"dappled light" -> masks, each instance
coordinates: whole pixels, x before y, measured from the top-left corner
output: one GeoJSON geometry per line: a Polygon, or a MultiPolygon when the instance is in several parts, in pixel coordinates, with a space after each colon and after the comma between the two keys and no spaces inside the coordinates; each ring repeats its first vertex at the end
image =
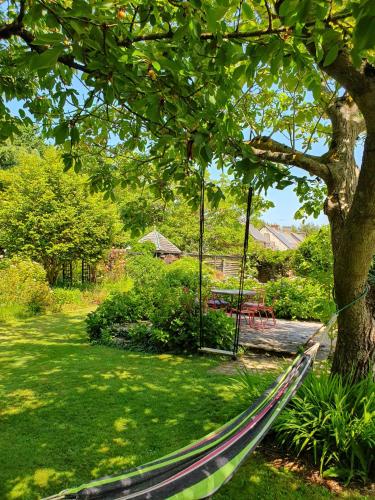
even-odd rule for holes
{"type": "MultiPolygon", "coordinates": [[[[0,498],[34,500],[63,489],[109,474],[116,474],[124,470],[152,460],[187,445],[196,439],[214,430],[246,407],[250,399],[255,399],[283,368],[285,361],[281,358],[268,364],[260,359],[261,373],[256,373],[256,359],[251,359],[249,375],[252,386],[251,392],[243,391],[237,372],[218,369],[229,365],[220,358],[147,354],[88,344],[84,338],[84,310],[9,322],[1,325],[0,364],[0,387],[2,406],[0,412],[0,448],[0,498]]],[[[308,486],[289,472],[270,468],[256,455],[242,467],[233,480],[214,496],[220,499],[274,498],[274,491],[281,492],[279,498],[307,498],[318,499],[330,496],[324,489],[308,486]]]]}
{"type": "Polygon", "coordinates": [[[156,458],[162,454],[180,448],[226,421],[243,407],[243,399],[234,389],[234,382],[224,376],[207,373],[219,362],[206,357],[155,355],[121,351],[111,348],[86,344],[84,333],[84,310],[21,320],[13,320],[0,326],[1,345],[0,370],[2,402],[1,421],[0,498],[26,498],[31,500],[102,475],[116,472],[156,458]]]}

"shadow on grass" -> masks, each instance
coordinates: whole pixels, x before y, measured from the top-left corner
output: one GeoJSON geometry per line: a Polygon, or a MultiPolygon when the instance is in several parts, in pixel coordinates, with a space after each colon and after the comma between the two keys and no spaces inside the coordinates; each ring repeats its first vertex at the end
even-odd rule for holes
{"type": "MultiPolygon", "coordinates": [[[[105,474],[110,474],[148,461],[185,445],[221,424],[243,408],[245,403],[234,389],[234,382],[221,375],[209,373],[209,369],[217,365],[217,361],[207,358],[135,353],[99,346],[90,346],[86,340],[82,313],[74,312],[11,322],[0,326],[0,426],[0,498],[32,500],[105,474]]],[[[270,381],[265,378],[260,385],[259,392],[270,381]]]]}
{"type": "MultiPolygon", "coordinates": [[[[235,381],[213,370],[221,360],[195,356],[151,355],[88,345],[84,329],[84,318],[89,309],[0,324],[0,499],[34,500],[101,476],[114,473],[147,462],[186,445],[222,424],[246,407],[248,403],[241,394],[235,381]]],[[[214,497],[220,499],[327,498],[327,491],[322,488],[306,485],[301,479],[273,470],[258,457],[247,461],[232,481],[214,497]]],[[[259,395],[275,376],[273,372],[252,375],[259,395]]]]}

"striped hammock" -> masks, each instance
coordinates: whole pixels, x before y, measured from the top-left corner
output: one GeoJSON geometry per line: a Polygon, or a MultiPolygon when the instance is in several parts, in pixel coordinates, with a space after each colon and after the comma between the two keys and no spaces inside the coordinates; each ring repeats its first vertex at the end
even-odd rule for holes
{"type": "Polygon", "coordinates": [[[231,478],[241,464],[267,433],[276,418],[298,389],[312,364],[320,344],[316,343],[303,353],[297,356],[292,364],[262,395],[252,406],[212,433],[184,448],[152,462],[129,470],[123,473],[93,481],[75,488],[68,489],[45,500],[94,499],[116,500],[121,499],[203,499],[209,497],[231,478]]]}

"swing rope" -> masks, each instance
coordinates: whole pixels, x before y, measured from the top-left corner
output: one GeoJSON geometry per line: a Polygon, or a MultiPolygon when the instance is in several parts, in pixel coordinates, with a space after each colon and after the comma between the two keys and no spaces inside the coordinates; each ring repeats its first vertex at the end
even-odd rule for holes
{"type": "Polygon", "coordinates": [[[200,221],[199,244],[199,347],[203,348],[204,339],[203,328],[203,296],[202,292],[203,284],[203,253],[204,231],[204,213],[205,205],[204,201],[205,195],[205,180],[204,178],[205,170],[202,166],[200,174],[200,221]]]}
{"type": "Polygon", "coordinates": [[[248,190],[247,203],[246,216],[245,229],[245,233],[243,247],[243,252],[241,264],[240,274],[239,291],[237,303],[236,318],[235,332],[233,348],[233,356],[235,357],[238,351],[239,343],[241,320],[241,314],[243,299],[244,284],[246,269],[248,249],[249,237],[250,219],[252,203],[253,195],[253,188],[251,184],[248,190]]]}
{"type": "MultiPolygon", "coordinates": [[[[243,247],[243,253],[241,262],[240,273],[239,290],[237,302],[236,321],[232,352],[233,359],[235,358],[238,352],[240,334],[241,318],[241,310],[243,299],[243,294],[248,251],[249,237],[250,219],[253,196],[253,188],[251,184],[248,189],[245,228],[245,231],[243,247]]],[[[203,295],[202,291],[203,285],[203,253],[204,231],[204,205],[205,189],[204,170],[202,167],[200,174],[200,223],[199,246],[199,332],[199,348],[204,349],[204,335],[203,320],[204,316],[203,303],[203,295]]]]}

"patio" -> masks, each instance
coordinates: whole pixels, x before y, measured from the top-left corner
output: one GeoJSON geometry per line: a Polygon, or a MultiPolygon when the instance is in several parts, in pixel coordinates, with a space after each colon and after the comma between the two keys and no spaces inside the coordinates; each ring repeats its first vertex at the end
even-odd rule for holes
{"type": "MultiPolygon", "coordinates": [[[[263,330],[256,330],[252,328],[243,319],[241,322],[240,345],[247,350],[257,350],[282,354],[293,355],[298,351],[299,347],[307,343],[315,332],[321,327],[321,323],[306,321],[297,321],[277,319],[276,326],[272,326],[263,330]]],[[[321,343],[321,346],[318,355],[318,359],[324,359],[328,356],[330,349],[330,340],[326,335],[322,335],[315,339],[321,343]]]]}

